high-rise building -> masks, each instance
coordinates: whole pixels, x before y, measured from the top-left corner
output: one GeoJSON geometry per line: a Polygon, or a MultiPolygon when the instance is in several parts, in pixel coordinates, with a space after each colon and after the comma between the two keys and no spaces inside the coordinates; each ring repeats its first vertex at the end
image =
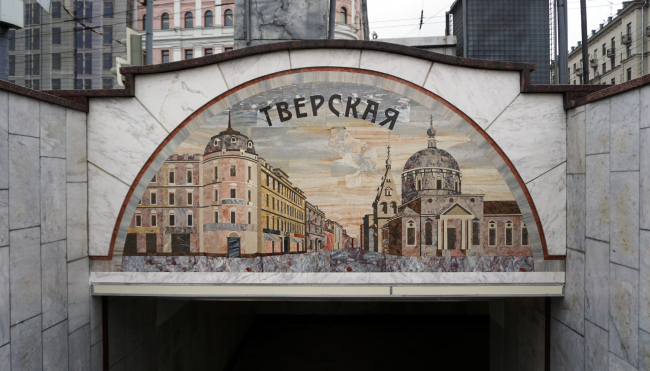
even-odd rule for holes
{"type": "Polygon", "coordinates": [[[449,33],[457,36],[456,56],[490,60],[517,62],[531,62],[536,63],[536,70],[531,73],[531,84],[548,84],[551,80],[550,74],[551,26],[549,14],[549,0],[456,0],[450,9],[447,27],[449,33]]]}

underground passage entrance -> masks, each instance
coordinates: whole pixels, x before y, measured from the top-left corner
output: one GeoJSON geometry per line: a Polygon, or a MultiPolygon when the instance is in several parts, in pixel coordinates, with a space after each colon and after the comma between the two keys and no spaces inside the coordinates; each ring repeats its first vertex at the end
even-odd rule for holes
{"type": "Polygon", "coordinates": [[[247,301],[173,300],[157,298],[118,297],[102,299],[108,315],[104,319],[104,340],[108,345],[107,369],[148,370],[349,370],[438,369],[471,370],[508,369],[507,364],[524,366],[528,363],[543,364],[543,354],[530,354],[533,344],[544,344],[543,298],[497,299],[487,301],[409,302],[295,301],[247,301]]]}

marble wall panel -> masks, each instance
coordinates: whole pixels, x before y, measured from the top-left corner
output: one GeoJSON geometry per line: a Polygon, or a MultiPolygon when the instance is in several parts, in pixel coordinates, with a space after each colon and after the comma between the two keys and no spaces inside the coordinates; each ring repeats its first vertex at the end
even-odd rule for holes
{"type": "Polygon", "coordinates": [[[41,242],[45,243],[60,240],[66,238],[66,159],[42,157],[40,171],[40,181],[41,237],[41,242]]]}
{"type": "Polygon", "coordinates": [[[169,132],[173,131],[180,123],[202,106],[228,89],[217,64],[204,67],[153,75],[140,75],[136,77],[135,86],[136,97],[163,126],[169,132]]]}
{"type": "Polygon", "coordinates": [[[60,371],[68,371],[68,343],[67,322],[64,321],[43,331],[43,370],[60,371]]]}
{"type": "Polygon", "coordinates": [[[66,154],[66,147],[65,143],[66,137],[66,109],[60,106],[44,102],[40,102],[40,156],[65,158],[66,154]]]}
{"type": "Polygon", "coordinates": [[[90,300],[89,277],[89,258],[82,258],[68,263],[67,267],[68,277],[68,315],[69,333],[75,331],[90,322],[90,300]]]}
{"type": "Polygon", "coordinates": [[[585,318],[599,326],[605,329],[609,329],[609,244],[604,242],[591,239],[587,239],[586,243],[585,276],[585,318]]]}
{"type": "Polygon", "coordinates": [[[611,98],[611,123],[610,128],[611,148],[610,152],[611,156],[611,171],[626,171],[639,170],[639,91],[636,89],[625,93],[617,95],[611,98]]]}
{"type": "Polygon", "coordinates": [[[91,359],[90,348],[90,326],[86,325],[71,333],[68,338],[69,346],[68,358],[69,370],[82,371],[90,370],[91,359]]]}
{"type": "Polygon", "coordinates": [[[23,322],[17,324],[11,328],[11,370],[41,370],[43,366],[42,339],[42,335],[41,316],[39,315],[28,319],[23,322]]]}
{"type": "Polygon", "coordinates": [[[9,186],[10,212],[9,225],[11,229],[16,229],[32,227],[36,226],[40,224],[40,199],[38,196],[40,192],[40,180],[39,139],[24,136],[10,135],[9,140],[10,161],[9,164],[9,186]]]}
{"type": "Polygon", "coordinates": [[[15,94],[10,94],[8,100],[9,104],[8,111],[8,124],[10,134],[17,134],[27,136],[38,137],[40,133],[39,117],[40,107],[39,101],[23,96],[15,94]]]}
{"type": "Polygon", "coordinates": [[[90,371],[103,371],[103,343],[99,342],[91,346],[91,352],[90,371]]]}
{"type": "Polygon", "coordinates": [[[585,321],[585,333],[584,337],[585,345],[585,362],[586,370],[595,371],[608,371],[608,332],[588,321],[585,321]]]}
{"type": "Polygon", "coordinates": [[[610,163],[609,154],[603,154],[599,155],[587,156],[586,191],[586,233],[587,237],[604,241],[609,241],[610,223],[610,163]]]}
{"type": "Polygon", "coordinates": [[[639,333],[639,365],[638,370],[650,370],[650,333],[641,330],[639,333]]]}
{"type": "Polygon", "coordinates": [[[88,255],[88,192],[87,187],[88,183],[68,183],[67,186],[67,243],[67,259],[71,261],[88,255]]]}
{"type": "Polygon", "coordinates": [[[640,89],[640,100],[639,98],[640,106],[640,128],[650,128],[650,86],[646,86],[640,89]]]}
{"type": "Polygon", "coordinates": [[[99,100],[90,100],[89,107],[87,137],[88,135],[88,161],[129,185],[133,182],[136,176],[153,152],[166,137],[168,133],[154,117],[136,99],[128,98],[108,98],[99,100]],[[106,124],[106,117],[111,117],[111,125],[106,124]]]}
{"type": "Polygon", "coordinates": [[[64,320],[67,316],[67,290],[66,241],[64,240],[41,245],[42,304],[43,328],[47,328],[64,320]]]}
{"type": "Polygon", "coordinates": [[[90,322],[91,340],[91,345],[94,345],[101,341],[102,337],[102,298],[94,296],[90,298],[90,322]]]}
{"type": "Polygon", "coordinates": [[[612,193],[610,197],[610,257],[611,261],[637,269],[639,268],[639,172],[612,172],[610,178],[612,193]]]}
{"type": "Polygon", "coordinates": [[[555,319],[551,319],[551,370],[571,370],[576,371],[585,370],[584,356],[585,350],[584,338],[555,319]]]}
{"type": "Polygon", "coordinates": [[[0,90],[0,189],[8,189],[9,154],[8,141],[8,93],[0,90]]]}
{"type": "Polygon", "coordinates": [[[5,246],[9,244],[9,190],[0,190],[0,246],[5,246]]]}
{"type": "Polygon", "coordinates": [[[562,164],[528,183],[527,187],[529,191],[539,215],[546,240],[548,254],[553,255],[565,255],[566,251],[567,235],[566,187],[566,165],[562,164]]]}
{"type": "Polygon", "coordinates": [[[512,162],[524,181],[527,183],[561,164],[566,161],[567,151],[566,115],[563,108],[562,97],[558,95],[538,94],[525,94],[517,97],[486,130],[487,132],[512,162]],[[544,150],[543,156],[530,148],[543,146],[544,150]]]}
{"type": "Polygon", "coordinates": [[[87,136],[86,113],[73,110],[67,108],[66,115],[66,151],[67,181],[72,182],[82,182],[87,181],[87,136]]]}
{"type": "Polygon", "coordinates": [[[650,231],[642,230],[640,232],[640,265],[639,276],[640,274],[639,291],[640,308],[639,317],[639,327],[645,331],[650,332],[650,231]]]}
{"type": "Polygon", "coordinates": [[[275,52],[238,59],[220,63],[219,66],[229,89],[233,88],[250,80],[272,73],[279,71],[287,70],[291,69],[290,61],[288,52],[285,51],[281,52],[275,52]]]}
{"type": "Polygon", "coordinates": [[[584,174],[586,169],[585,159],[586,149],[586,115],[584,106],[567,111],[567,172],[570,174],[584,174]]]}
{"type": "Polygon", "coordinates": [[[638,365],[638,348],[639,290],[639,271],[614,263],[610,263],[610,302],[609,347],[610,351],[635,367],[638,365]]]}
{"type": "Polygon", "coordinates": [[[501,71],[488,71],[455,66],[439,63],[434,63],[423,87],[446,100],[466,114],[480,126],[485,129],[489,126],[500,113],[513,102],[520,92],[520,76],[519,72],[501,71]]]}
{"type": "Polygon", "coordinates": [[[551,312],[553,317],[580,334],[584,334],[585,284],[585,254],[581,252],[570,249],[567,250],[567,266],[566,275],[565,294],[563,298],[553,298],[552,303],[553,307],[551,312]]]}
{"type": "Polygon", "coordinates": [[[0,348],[0,371],[11,371],[11,344],[7,344],[1,347],[0,348]]]}
{"type": "Polygon", "coordinates": [[[611,104],[610,99],[607,99],[586,105],[586,155],[609,153],[610,151],[610,108],[611,104]]]}
{"type": "Polygon", "coordinates": [[[405,56],[401,56],[389,53],[376,51],[364,50],[361,54],[359,66],[362,69],[372,70],[385,73],[408,81],[420,86],[422,86],[427,78],[429,72],[432,67],[432,62],[411,57],[405,56]]]}
{"type": "Polygon", "coordinates": [[[2,346],[10,341],[10,283],[9,270],[10,266],[9,247],[0,248],[0,346],[2,346]]]}
{"type": "Polygon", "coordinates": [[[586,221],[586,185],[585,180],[586,176],[583,174],[567,175],[567,247],[582,251],[585,250],[586,221]]]}
{"type": "Polygon", "coordinates": [[[609,353],[609,370],[614,371],[637,371],[637,368],[633,366],[624,360],[618,357],[614,354],[613,353],[609,353]]]}
{"type": "Polygon", "coordinates": [[[114,224],[118,217],[120,209],[128,191],[129,187],[125,184],[104,171],[89,163],[88,202],[88,213],[89,255],[102,256],[108,255],[111,238],[113,232],[114,224]]]}
{"type": "MultiPolygon", "coordinates": [[[[35,316],[41,312],[41,268],[40,245],[40,232],[39,228],[31,228],[12,231],[10,234],[10,269],[11,323],[15,324],[35,316]]],[[[41,321],[39,316],[39,326],[41,321]]]]}
{"type": "Polygon", "coordinates": [[[640,162],[640,226],[641,228],[650,230],[650,128],[640,130],[641,155],[640,162]]]}
{"type": "Polygon", "coordinates": [[[359,50],[333,49],[315,49],[311,50],[298,50],[290,51],[291,66],[293,69],[309,67],[326,66],[357,68],[359,67],[361,51],[359,50]]]}

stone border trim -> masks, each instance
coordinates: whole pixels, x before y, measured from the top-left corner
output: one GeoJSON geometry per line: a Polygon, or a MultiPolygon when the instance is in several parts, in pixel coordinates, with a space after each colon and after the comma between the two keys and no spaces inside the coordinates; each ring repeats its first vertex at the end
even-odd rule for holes
{"type": "Polygon", "coordinates": [[[377,76],[398,82],[429,96],[446,106],[460,116],[488,141],[492,147],[502,158],[516,179],[529,204],[538,229],[543,252],[544,260],[565,260],[565,256],[549,256],[542,223],[531,196],[523,180],[513,164],[505,153],[487,133],[473,120],[459,109],[450,103],[420,86],[394,76],[378,72],[355,68],[329,67],[309,67],[277,72],[254,79],[230,89],[209,101],[190,115],[170,133],[156,149],[145,163],[129,188],[119,212],[111,238],[108,256],[89,256],[93,260],[112,260],[116,240],[122,220],[130,199],[146,171],[166,145],[190,122],[204,111],[213,105],[238,91],[262,81],[272,78],[297,73],[319,71],[333,71],[359,73],[377,76]]]}
{"type": "Polygon", "coordinates": [[[7,81],[0,80],[0,90],[11,92],[15,94],[32,98],[42,101],[59,105],[68,108],[88,113],[88,101],[86,97],[78,97],[78,99],[62,98],[48,92],[30,89],[16,84],[10,83],[7,81]]]}
{"type": "Polygon", "coordinates": [[[627,82],[615,85],[605,85],[606,88],[592,93],[585,96],[575,98],[571,100],[568,100],[569,104],[567,105],[567,99],[565,99],[565,109],[569,109],[584,105],[604,99],[636,89],[650,84],[650,74],[648,74],[627,82]]]}

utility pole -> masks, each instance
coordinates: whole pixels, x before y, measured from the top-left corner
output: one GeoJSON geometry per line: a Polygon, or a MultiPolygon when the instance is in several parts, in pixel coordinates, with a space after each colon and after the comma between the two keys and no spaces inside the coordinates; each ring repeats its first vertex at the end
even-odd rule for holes
{"type": "Polygon", "coordinates": [[[145,65],[153,65],[153,0],[146,0],[146,26],[145,24],[146,32],[146,58],[145,65]]]}
{"type": "Polygon", "coordinates": [[[583,61],[582,65],[583,71],[583,84],[590,84],[589,73],[589,53],[588,46],[587,25],[587,21],[586,0],[580,0],[581,14],[582,43],[582,53],[583,61]]]}
{"type": "Polygon", "coordinates": [[[335,29],[336,8],[336,0],[330,0],[330,4],[329,25],[329,30],[328,39],[334,39],[335,29]]]}
{"type": "Polygon", "coordinates": [[[568,55],[567,12],[567,0],[558,0],[556,4],[557,10],[558,42],[558,68],[559,84],[568,84],[568,55]]]}

